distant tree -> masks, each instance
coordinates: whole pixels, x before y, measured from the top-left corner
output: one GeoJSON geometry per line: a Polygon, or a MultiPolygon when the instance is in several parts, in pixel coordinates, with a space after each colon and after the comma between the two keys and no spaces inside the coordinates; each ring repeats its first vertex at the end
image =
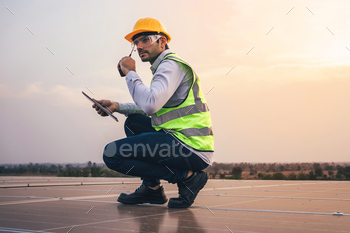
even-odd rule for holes
{"type": "Polygon", "coordinates": [[[320,163],[313,163],[313,166],[314,170],[315,170],[320,167],[321,167],[320,163]]]}
{"type": "Polygon", "coordinates": [[[301,166],[299,164],[297,167],[297,171],[301,171],[301,166]]]}
{"type": "Polygon", "coordinates": [[[350,178],[350,166],[346,166],[344,170],[345,174],[344,174],[346,179],[349,180],[350,178]]]}
{"type": "Polygon", "coordinates": [[[87,166],[90,167],[92,167],[92,162],[90,161],[89,160],[87,166]]]}
{"type": "Polygon", "coordinates": [[[335,177],[337,180],[342,180],[344,178],[343,175],[338,172],[337,173],[335,177]]]}
{"type": "Polygon", "coordinates": [[[339,165],[338,170],[336,177],[339,178],[344,178],[348,180],[350,179],[350,166],[348,166],[342,167],[340,166],[339,165]]]}
{"type": "Polygon", "coordinates": [[[85,177],[89,177],[91,169],[88,167],[84,167],[82,170],[82,174],[83,172],[82,176],[85,177]]]}
{"type": "Polygon", "coordinates": [[[335,173],[331,170],[328,170],[328,174],[329,176],[333,176],[334,174],[335,173]]]}
{"type": "Polygon", "coordinates": [[[219,167],[218,163],[215,162],[213,163],[214,173],[213,177],[214,175],[214,179],[218,173],[219,169],[219,167]]]}
{"type": "Polygon", "coordinates": [[[270,174],[265,174],[263,178],[265,180],[271,180],[272,179],[272,175],[270,174]]]}
{"type": "Polygon", "coordinates": [[[333,171],[334,169],[334,167],[330,165],[327,165],[324,170],[329,171],[333,171]]]}
{"type": "Polygon", "coordinates": [[[225,173],[221,173],[219,174],[220,178],[220,179],[224,179],[225,177],[225,173]]]}
{"type": "Polygon", "coordinates": [[[267,170],[265,171],[268,172],[276,172],[276,167],[275,169],[276,164],[274,163],[275,164],[270,164],[267,170]]]}
{"type": "Polygon", "coordinates": [[[77,169],[76,171],[75,169],[74,177],[83,177],[83,170],[81,169],[77,169]]]}
{"type": "Polygon", "coordinates": [[[249,165],[250,173],[250,175],[254,175],[254,166],[253,165],[249,165]]]}
{"type": "Polygon", "coordinates": [[[308,177],[304,172],[300,172],[299,174],[298,172],[298,180],[307,180],[308,178],[308,177]]]}
{"type": "Polygon", "coordinates": [[[309,174],[309,178],[308,176],[309,180],[316,180],[317,178],[316,173],[315,175],[314,171],[310,171],[309,174]]]}
{"type": "Polygon", "coordinates": [[[278,172],[276,174],[275,172],[272,176],[272,179],[277,180],[285,180],[288,178],[282,174],[284,173],[278,172]]]}
{"type": "Polygon", "coordinates": [[[317,167],[315,170],[315,174],[318,178],[319,177],[323,176],[323,171],[321,167],[317,167]]]}
{"type": "Polygon", "coordinates": [[[258,173],[258,178],[263,179],[264,177],[264,173],[258,173]]]}
{"type": "Polygon", "coordinates": [[[27,167],[29,172],[33,174],[36,174],[39,170],[33,163],[29,163],[27,167]]]}
{"type": "Polygon", "coordinates": [[[289,174],[288,177],[289,180],[297,180],[297,175],[293,172],[289,174]]]}
{"type": "Polygon", "coordinates": [[[48,171],[50,174],[57,174],[58,173],[58,169],[57,165],[52,164],[49,168],[48,171]]]}
{"type": "Polygon", "coordinates": [[[337,170],[336,179],[344,179],[345,170],[344,167],[343,167],[339,165],[337,165],[337,170]]]}
{"type": "Polygon", "coordinates": [[[101,169],[102,171],[101,167],[91,167],[91,176],[94,177],[99,177],[101,174],[101,169]]]}
{"type": "Polygon", "coordinates": [[[284,171],[285,169],[286,168],[282,165],[280,165],[279,168],[280,171],[284,171]]]}
{"type": "Polygon", "coordinates": [[[212,179],[215,179],[215,174],[213,173],[211,173],[209,174],[212,179]]]}
{"type": "Polygon", "coordinates": [[[232,172],[233,178],[238,179],[242,178],[241,177],[241,175],[243,171],[241,167],[237,166],[235,166],[234,168],[233,166],[232,172]]]}
{"type": "Polygon", "coordinates": [[[250,173],[249,175],[252,175],[257,174],[257,170],[255,168],[254,170],[254,165],[250,165],[249,167],[250,173]]]}
{"type": "Polygon", "coordinates": [[[5,166],[0,166],[0,174],[5,174],[6,173],[6,169],[5,166]]]}

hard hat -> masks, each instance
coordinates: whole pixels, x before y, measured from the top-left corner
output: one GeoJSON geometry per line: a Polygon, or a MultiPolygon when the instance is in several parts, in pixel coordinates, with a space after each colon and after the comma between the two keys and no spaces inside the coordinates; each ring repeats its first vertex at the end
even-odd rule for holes
{"type": "Polygon", "coordinates": [[[171,37],[167,32],[166,28],[164,26],[161,22],[154,18],[140,18],[136,23],[133,28],[133,31],[125,36],[125,39],[129,41],[130,42],[132,42],[132,37],[137,34],[144,32],[152,32],[163,33],[165,34],[167,38],[167,42],[170,42],[171,38],[171,37]]]}

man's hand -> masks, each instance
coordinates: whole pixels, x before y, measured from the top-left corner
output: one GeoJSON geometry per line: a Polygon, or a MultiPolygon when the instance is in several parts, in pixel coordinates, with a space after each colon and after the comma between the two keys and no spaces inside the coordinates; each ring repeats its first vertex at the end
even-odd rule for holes
{"type": "Polygon", "coordinates": [[[135,60],[128,56],[124,57],[120,60],[118,64],[118,69],[120,66],[122,71],[126,76],[129,71],[136,71],[135,60]]]}
{"type": "MultiPolygon", "coordinates": [[[[110,100],[97,100],[93,99],[97,102],[102,106],[106,108],[106,109],[112,113],[114,112],[118,112],[119,110],[119,106],[118,102],[114,102],[110,100]]],[[[94,104],[91,106],[95,109],[99,115],[104,116],[108,116],[104,111],[94,104]]]]}

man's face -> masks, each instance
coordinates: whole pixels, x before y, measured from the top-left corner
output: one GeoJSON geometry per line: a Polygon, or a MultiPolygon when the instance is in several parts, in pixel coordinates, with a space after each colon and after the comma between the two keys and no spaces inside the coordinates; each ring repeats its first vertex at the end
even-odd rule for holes
{"type": "Polygon", "coordinates": [[[134,41],[135,46],[137,46],[138,53],[142,61],[145,62],[149,61],[152,64],[156,59],[163,50],[164,52],[164,41],[166,41],[166,39],[161,37],[157,35],[151,35],[149,36],[141,36],[137,37],[134,41]],[[159,43],[157,43],[157,40],[159,40],[159,43]]]}

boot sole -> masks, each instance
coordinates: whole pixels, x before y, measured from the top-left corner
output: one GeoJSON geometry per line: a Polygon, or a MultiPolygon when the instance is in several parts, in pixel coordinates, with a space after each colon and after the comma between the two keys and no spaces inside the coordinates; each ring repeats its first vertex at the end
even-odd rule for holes
{"type": "Polygon", "coordinates": [[[138,200],[140,201],[136,200],[132,201],[133,200],[127,200],[119,199],[118,197],[117,201],[124,204],[143,204],[147,203],[152,204],[163,204],[167,202],[168,201],[167,199],[163,200],[156,199],[152,199],[138,200]]]}

